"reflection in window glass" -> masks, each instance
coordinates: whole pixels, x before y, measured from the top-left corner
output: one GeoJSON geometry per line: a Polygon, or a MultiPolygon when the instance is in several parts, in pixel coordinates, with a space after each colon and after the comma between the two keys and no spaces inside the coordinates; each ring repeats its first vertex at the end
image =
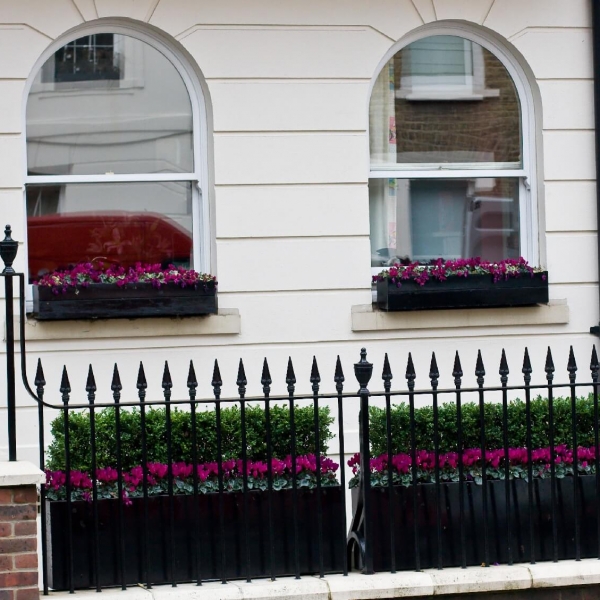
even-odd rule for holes
{"type": "Polygon", "coordinates": [[[188,91],[178,70],[161,52],[143,41],[124,35],[107,33],[87,36],[66,44],[45,63],[34,81],[27,103],[28,175],[75,175],[194,172],[192,128],[192,108],[188,91]]]}
{"type": "Polygon", "coordinates": [[[124,184],[88,184],[32,185],[27,187],[28,242],[29,272],[32,282],[48,271],[70,267],[78,263],[98,259],[128,267],[138,262],[182,265],[192,267],[192,190],[190,182],[137,182],[124,184]]]}
{"type": "Polygon", "coordinates": [[[446,180],[434,179],[371,179],[369,184],[370,198],[371,240],[372,266],[379,267],[391,264],[400,259],[409,259],[413,261],[427,261],[439,258],[449,259],[479,257],[485,260],[494,261],[520,257],[519,186],[518,178],[475,178],[446,180]]]}
{"type": "Polygon", "coordinates": [[[521,125],[519,102],[514,82],[501,61],[479,44],[456,36],[432,36],[408,45],[393,56],[380,73],[373,90],[370,103],[370,142],[372,167],[394,166],[398,164],[489,163],[496,168],[518,168],[521,164],[521,125]]]}

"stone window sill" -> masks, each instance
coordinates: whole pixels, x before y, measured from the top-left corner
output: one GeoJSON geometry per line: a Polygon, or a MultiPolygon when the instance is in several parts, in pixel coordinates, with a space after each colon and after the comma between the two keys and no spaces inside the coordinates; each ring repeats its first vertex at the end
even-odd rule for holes
{"type": "MultiPolygon", "coordinates": [[[[166,318],[114,319],[63,321],[50,321],[46,322],[38,321],[32,318],[27,319],[25,326],[26,341],[97,339],[114,339],[148,337],[224,335],[235,335],[241,333],[241,318],[238,309],[219,309],[218,314],[196,317],[174,318],[166,318]]],[[[19,337],[19,328],[17,320],[15,326],[15,336],[19,337]]]]}
{"type": "Polygon", "coordinates": [[[373,331],[390,331],[474,327],[502,327],[511,326],[567,324],[569,320],[569,308],[565,299],[560,300],[551,300],[549,304],[523,307],[462,309],[429,310],[398,312],[388,312],[379,310],[373,305],[356,305],[352,307],[352,331],[356,332],[373,331]]]}

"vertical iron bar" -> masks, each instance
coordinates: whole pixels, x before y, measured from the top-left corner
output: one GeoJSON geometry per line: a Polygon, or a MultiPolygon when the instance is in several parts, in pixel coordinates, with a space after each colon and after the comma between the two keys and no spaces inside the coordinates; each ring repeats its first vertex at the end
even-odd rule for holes
{"type": "Polygon", "coordinates": [[[392,435],[391,404],[391,381],[393,377],[391,370],[387,353],[385,353],[382,377],[384,384],[386,411],[387,458],[388,491],[389,501],[390,537],[391,567],[390,569],[391,573],[396,573],[396,568],[395,515],[394,512],[394,479],[393,458],[392,435]]]}
{"type": "MultiPolygon", "coordinates": [[[[45,458],[44,453],[45,449],[44,428],[44,405],[43,401],[44,395],[44,387],[46,383],[40,358],[38,359],[37,368],[34,383],[38,400],[38,417],[39,439],[39,460],[40,470],[45,472],[45,458]]],[[[47,561],[46,518],[47,518],[45,496],[46,498],[46,487],[44,483],[40,487],[41,529],[42,569],[43,595],[48,595],[48,565],[47,561]]]]}
{"type": "Polygon", "coordinates": [[[264,360],[261,381],[265,402],[266,447],[267,455],[267,470],[268,492],[268,529],[269,551],[269,571],[271,580],[275,581],[275,553],[274,542],[273,519],[273,489],[272,456],[271,424],[270,415],[270,399],[269,401],[271,378],[266,357],[264,360]]]}
{"type": "Polygon", "coordinates": [[[553,559],[554,563],[558,561],[558,535],[556,505],[556,474],[555,451],[554,405],[553,398],[553,374],[555,370],[553,363],[550,346],[548,348],[545,369],[548,388],[548,408],[549,430],[550,460],[550,471],[551,479],[550,483],[551,489],[551,513],[552,527],[553,559]]]}
{"type": "Polygon", "coordinates": [[[573,443],[573,478],[574,512],[575,556],[576,561],[581,561],[580,511],[579,477],[578,468],[578,441],[577,430],[576,389],[575,385],[577,368],[572,345],[570,349],[567,369],[569,373],[571,400],[572,433],[573,443]]]}
{"type": "Polygon", "coordinates": [[[198,384],[192,359],[190,361],[187,382],[188,392],[190,403],[190,412],[192,436],[192,463],[193,471],[192,475],[193,487],[193,544],[194,550],[196,578],[196,585],[201,587],[202,583],[200,547],[201,532],[200,525],[199,502],[198,448],[196,413],[196,394],[198,384]]]}
{"type": "MultiPolygon", "coordinates": [[[[595,451],[594,455],[596,482],[596,499],[600,498],[600,458],[599,435],[598,393],[598,376],[600,368],[595,345],[594,344],[592,351],[590,366],[593,388],[594,424],[593,423],[595,451]]],[[[597,532],[598,556],[600,559],[600,502],[596,501],[597,532]]]]}
{"type": "Polygon", "coordinates": [[[12,232],[10,224],[5,226],[5,239],[0,242],[0,256],[5,266],[1,274],[5,279],[5,304],[6,326],[6,349],[7,357],[6,361],[7,377],[7,405],[9,461],[13,462],[17,460],[16,441],[16,402],[15,379],[14,336],[14,301],[13,278],[15,272],[12,267],[18,248],[18,243],[10,237],[12,232]]]}
{"type": "Polygon", "coordinates": [[[432,396],[433,404],[433,431],[434,453],[434,469],[435,487],[436,509],[436,527],[437,549],[437,568],[441,570],[443,567],[442,526],[441,489],[440,478],[439,455],[439,418],[438,395],[437,390],[438,386],[439,372],[436,360],[435,353],[432,353],[429,376],[431,381],[432,396]]]}
{"type": "Polygon", "coordinates": [[[172,588],[177,586],[176,580],[174,554],[175,548],[175,532],[173,467],[172,430],[171,405],[170,405],[172,385],[172,381],[168,365],[168,361],[165,361],[162,382],[163,394],[165,402],[166,431],[167,445],[167,477],[168,495],[169,517],[169,544],[168,548],[169,564],[169,572],[172,588]]]}
{"type": "Polygon", "coordinates": [[[467,567],[466,548],[465,511],[465,483],[464,479],[463,446],[462,404],[462,399],[461,388],[463,373],[459,356],[458,351],[456,351],[453,371],[453,375],[456,392],[457,426],[457,447],[458,461],[459,493],[459,516],[460,536],[461,558],[461,566],[463,569],[467,567]]]}
{"type": "Polygon", "coordinates": [[[119,576],[121,584],[121,589],[126,590],[124,560],[125,562],[125,554],[124,511],[123,513],[124,497],[122,463],[121,435],[120,414],[120,401],[122,386],[117,365],[115,362],[113,373],[113,377],[111,385],[115,407],[115,435],[117,459],[117,465],[118,477],[117,481],[119,502],[118,503],[118,523],[119,537],[118,554],[119,576]]]}
{"type": "MultiPolygon", "coordinates": [[[[345,464],[344,420],[343,413],[343,384],[345,380],[339,355],[337,357],[334,379],[338,398],[338,431],[339,445],[340,467],[340,484],[343,495],[346,489],[345,464]]],[[[348,576],[348,562],[346,548],[347,517],[346,510],[346,503],[342,500],[342,508],[343,514],[342,518],[343,526],[343,535],[341,541],[341,550],[343,558],[343,575],[348,576]]]]}
{"type": "Polygon", "coordinates": [[[477,378],[479,401],[480,431],[481,462],[482,466],[482,508],[483,516],[482,533],[484,549],[484,566],[488,568],[490,564],[489,555],[488,516],[488,496],[487,473],[486,446],[485,417],[484,379],[485,375],[485,371],[480,350],[478,350],[477,360],[475,374],[477,378]]]}
{"type": "Polygon", "coordinates": [[[415,571],[421,571],[420,560],[419,514],[418,495],[418,471],[416,455],[416,435],[415,412],[415,399],[414,392],[416,375],[411,353],[409,352],[406,372],[405,376],[409,393],[409,417],[411,456],[412,486],[413,508],[413,528],[415,563],[415,571]]]}
{"type": "Polygon", "coordinates": [[[312,385],[315,438],[316,483],[317,497],[317,536],[318,544],[319,574],[322,579],[324,576],[323,535],[323,512],[322,508],[321,479],[322,475],[321,470],[320,433],[319,410],[319,389],[320,377],[317,365],[316,359],[313,355],[313,360],[310,380],[312,385]]]}
{"type": "Polygon", "coordinates": [[[507,550],[508,564],[513,565],[512,552],[511,510],[510,491],[510,469],[509,446],[508,417],[508,392],[507,388],[509,371],[505,351],[503,348],[499,371],[502,389],[502,411],[503,433],[504,463],[505,504],[506,510],[506,530],[507,550]]]}
{"type": "Polygon", "coordinates": [[[530,542],[530,560],[533,565],[535,562],[535,543],[534,520],[533,495],[533,475],[532,452],[532,435],[531,412],[531,392],[530,387],[532,370],[528,351],[525,347],[524,361],[522,371],[524,377],[526,404],[526,434],[527,460],[528,504],[529,524],[530,542]]]}
{"type": "Polygon", "coordinates": [[[138,391],[138,396],[140,403],[140,418],[141,440],[142,462],[142,481],[143,503],[143,550],[144,554],[143,559],[143,579],[146,583],[146,588],[151,590],[151,586],[149,563],[150,558],[149,541],[149,517],[148,494],[148,467],[147,444],[146,417],[146,408],[145,403],[147,384],[143,363],[140,361],[136,386],[138,391]]]}
{"type": "Polygon", "coordinates": [[[361,489],[363,496],[364,565],[363,572],[369,574],[374,574],[373,561],[372,516],[371,497],[370,457],[369,422],[369,399],[370,393],[367,387],[372,375],[373,365],[366,360],[367,354],[366,349],[362,348],[360,354],[360,361],[354,365],[355,374],[360,386],[358,393],[360,398],[359,433],[360,443],[360,471],[361,489]]]}
{"type": "Polygon", "coordinates": [[[65,462],[67,525],[67,552],[68,580],[69,592],[74,594],[74,568],[73,545],[72,511],[71,486],[71,468],[70,445],[69,416],[69,410],[68,405],[71,389],[66,367],[64,365],[62,374],[60,390],[62,397],[63,407],[64,425],[65,462]]]}
{"type": "Polygon", "coordinates": [[[5,272],[5,302],[6,324],[6,348],[7,396],[8,440],[9,461],[17,461],[16,438],[16,398],[15,375],[14,334],[14,325],[13,302],[14,295],[13,288],[13,280],[11,274],[5,272]]]}
{"type": "Polygon", "coordinates": [[[296,579],[300,579],[300,561],[299,534],[298,511],[297,466],[296,439],[295,406],[294,405],[294,396],[296,379],[291,358],[289,356],[286,377],[286,381],[289,398],[290,431],[291,457],[293,516],[292,514],[294,535],[294,573],[296,579]]]}
{"type": "Polygon", "coordinates": [[[91,462],[92,496],[93,526],[93,536],[94,542],[93,557],[96,592],[101,592],[99,559],[100,555],[99,530],[97,475],[96,439],[95,418],[95,409],[94,405],[95,399],[96,385],[92,367],[90,363],[86,385],[86,390],[88,397],[90,416],[90,440],[91,462]]]}
{"type": "Polygon", "coordinates": [[[218,486],[219,492],[219,513],[221,568],[221,580],[222,584],[227,584],[226,573],[226,558],[224,502],[223,465],[222,431],[221,422],[221,403],[220,399],[221,393],[222,380],[217,360],[215,359],[212,382],[215,399],[215,407],[216,429],[217,451],[218,486]]]}
{"type": "Polygon", "coordinates": [[[247,436],[246,413],[246,400],[245,400],[247,380],[242,359],[240,357],[237,380],[238,391],[240,398],[240,414],[242,454],[242,468],[243,472],[242,476],[243,484],[243,508],[244,530],[244,545],[246,568],[246,580],[249,584],[252,580],[251,561],[251,552],[249,542],[249,534],[248,471],[247,436]]]}

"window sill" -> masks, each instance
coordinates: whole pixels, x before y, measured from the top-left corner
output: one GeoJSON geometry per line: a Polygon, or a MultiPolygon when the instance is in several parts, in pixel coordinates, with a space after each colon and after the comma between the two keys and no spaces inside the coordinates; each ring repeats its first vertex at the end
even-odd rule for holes
{"type": "Polygon", "coordinates": [[[553,300],[547,305],[502,308],[452,309],[429,310],[402,312],[392,312],[380,311],[373,305],[356,305],[352,307],[352,331],[356,332],[371,331],[390,331],[474,327],[497,327],[534,325],[560,325],[569,323],[569,309],[566,300],[553,300]]]}
{"type": "MultiPolygon", "coordinates": [[[[219,309],[218,313],[201,317],[169,318],[158,317],[154,318],[86,320],[62,321],[54,321],[42,322],[28,317],[25,326],[25,335],[27,341],[131,338],[150,337],[228,335],[235,335],[241,333],[241,318],[238,309],[219,309]]],[[[15,320],[15,333],[18,339],[19,333],[18,320],[15,320]]]]}

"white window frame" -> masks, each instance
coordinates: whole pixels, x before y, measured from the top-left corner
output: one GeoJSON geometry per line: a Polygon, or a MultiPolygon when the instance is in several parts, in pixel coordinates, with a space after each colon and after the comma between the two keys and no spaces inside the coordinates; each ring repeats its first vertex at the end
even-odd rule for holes
{"type": "MultiPolygon", "coordinates": [[[[523,69],[509,49],[494,38],[483,35],[466,24],[458,23],[449,23],[441,25],[427,26],[409,34],[391,47],[381,60],[371,81],[369,92],[369,109],[374,86],[380,73],[394,55],[413,42],[428,37],[439,35],[448,35],[457,36],[476,43],[487,49],[502,63],[513,80],[519,101],[521,119],[522,163],[422,163],[417,164],[401,163],[372,163],[369,150],[369,179],[433,179],[518,178],[519,182],[520,238],[521,254],[530,264],[539,265],[538,189],[535,159],[536,153],[535,119],[534,100],[528,78],[523,69]]],[[[379,274],[381,267],[372,267],[372,274],[379,274]]],[[[401,128],[401,123],[396,123],[397,128],[401,128]]]]}
{"type": "MultiPolygon", "coordinates": [[[[209,177],[208,168],[208,128],[206,98],[197,75],[191,66],[164,37],[157,33],[140,30],[107,20],[100,24],[85,25],[58,39],[46,49],[37,61],[25,86],[22,119],[24,133],[22,146],[24,170],[23,202],[26,203],[26,191],[25,186],[33,184],[52,184],[59,185],[73,183],[88,184],[108,183],[185,181],[192,183],[192,216],[193,264],[196,271],[211,272],[211,224],[208,188],[209,177]],[[163,54],[173,65],[179,73],[189,94],[192,112],[193,150],[193,171],[184,173],[113,174],[32,176],[28,174],[27,155],[27,122],[26,115],[27,101],[32,91],[32,86],[35,78],[46,61],[60,48],[70,41],[93,33],[112,33],[137,39],[150,45],[163,54]]],[[[27,288],[27,300],[31,302],[32,294],[31,285],[27,288]]],[[[25,213],[25,247],[27,249],[27,217],[25,213]]],[[[28,278],[28,261],[26,261],[25,273],[28,278]]],[[[73,93],[65,90],[65,95],[73,93]]]]}

